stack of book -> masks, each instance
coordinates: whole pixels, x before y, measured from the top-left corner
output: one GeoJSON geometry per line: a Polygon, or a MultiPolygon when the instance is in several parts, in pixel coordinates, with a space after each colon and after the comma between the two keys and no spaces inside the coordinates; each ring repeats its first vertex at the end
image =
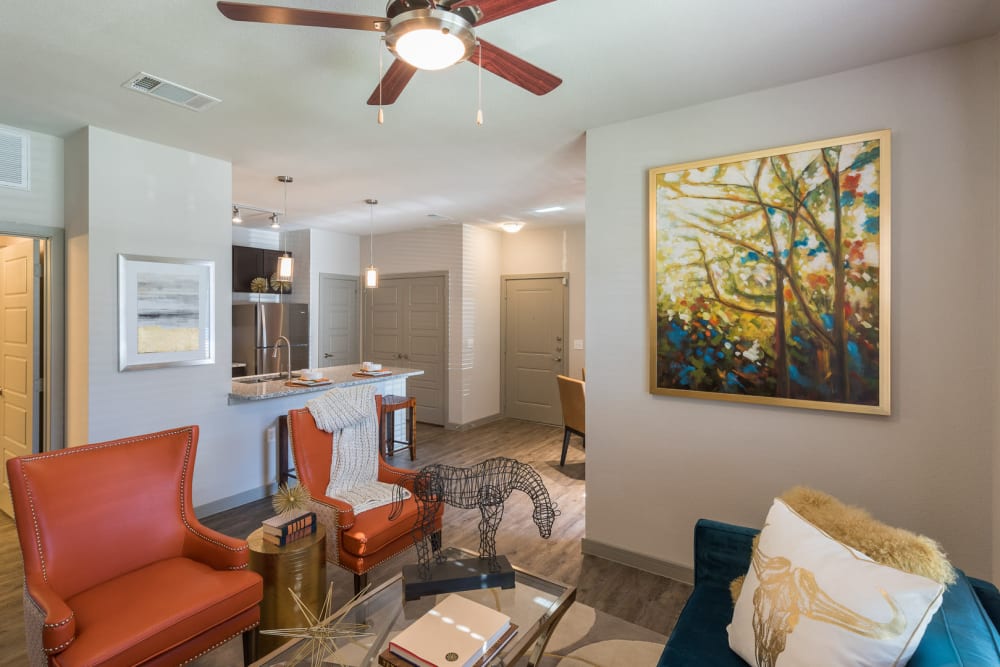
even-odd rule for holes
{"type": "Polygon", "coordinates": [[[420,667],[472,667],[488,663],[516,633],[517,627],[507,615],[481,604],[453,593],[390,640],[388,649],[379,655],[379,663],[385,667],[407,667],[414,664],[420,667]]]}
{"type": "Polygon", "coordinates": [[[262,534],[264,541],[279,546],[283,546],[298,539],[314,534],[316,530],[316,514],[307,510],[300,510],[292,513],[278,515],[262,521],[262,534]]]}

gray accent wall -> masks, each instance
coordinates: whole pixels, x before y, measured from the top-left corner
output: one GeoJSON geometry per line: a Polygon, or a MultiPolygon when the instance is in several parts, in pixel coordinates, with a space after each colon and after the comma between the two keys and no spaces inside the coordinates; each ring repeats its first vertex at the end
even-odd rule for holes
{"type": "Polygon", "coordinates": [[[998,44],[990,39],[591,130],[587,142],[586,310],[588,398],[587,541],[690,568],[694,522],[701,517],[760,527],[773,497],[794,484],[812,485],[868,509],[881,520],[927,534],[941,542],[955,564],[972,575],[990,578],[998,569],[996,505],[997,397],[998,148],[998,44]],[[892,130],[892,416],[880,417],[657,396],[648,392],[647,271],[647,169],[654,167],[886,128],[892,130]]]}

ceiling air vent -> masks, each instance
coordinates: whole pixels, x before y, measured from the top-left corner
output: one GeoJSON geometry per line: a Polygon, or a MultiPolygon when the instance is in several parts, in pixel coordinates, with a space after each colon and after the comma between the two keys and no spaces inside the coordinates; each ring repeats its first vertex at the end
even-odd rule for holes
{"type": "Polygon", "coordinates": [[[29,191],[29,138],[27,134],[0,128],[0,186],[10,187],[29,191]]]}
{"type": "Polygon", "coordinates": [[[207,95],[144,72],[140,72],[122,84],[122,87],[144,94],[149,95],[170,103],[187,108],[194,111],[202,111],[220,102],[218,98],[207,95]]]}

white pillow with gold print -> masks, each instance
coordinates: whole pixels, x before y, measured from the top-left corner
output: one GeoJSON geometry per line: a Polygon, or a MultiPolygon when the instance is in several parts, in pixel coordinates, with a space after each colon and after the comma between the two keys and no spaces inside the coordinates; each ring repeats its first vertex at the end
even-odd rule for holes
{"type": "Polygon", "coordinates": [[[730,648],[755,667],[790,667],[822,665],[826,667],[872,667],[905,665],[915,650],[931,618],[940,605],[944,586],[934,581],[876,563],[863,554],[836,541],[798,515],[779,499],[775,499],[762,531],[728,630],[730,648]]]}

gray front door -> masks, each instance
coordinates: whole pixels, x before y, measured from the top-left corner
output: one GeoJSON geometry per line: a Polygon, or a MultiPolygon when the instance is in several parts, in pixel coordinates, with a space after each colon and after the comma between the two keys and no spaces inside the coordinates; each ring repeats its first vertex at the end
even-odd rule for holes
{"type": "Polygon", "coordinates": [[[503,362],[504,414],[509,417],[557,425],[562,423],[562,418],[556,376],[566,372],[566,277],[530,277],[504,276],[503,281],[503,362]]]}

